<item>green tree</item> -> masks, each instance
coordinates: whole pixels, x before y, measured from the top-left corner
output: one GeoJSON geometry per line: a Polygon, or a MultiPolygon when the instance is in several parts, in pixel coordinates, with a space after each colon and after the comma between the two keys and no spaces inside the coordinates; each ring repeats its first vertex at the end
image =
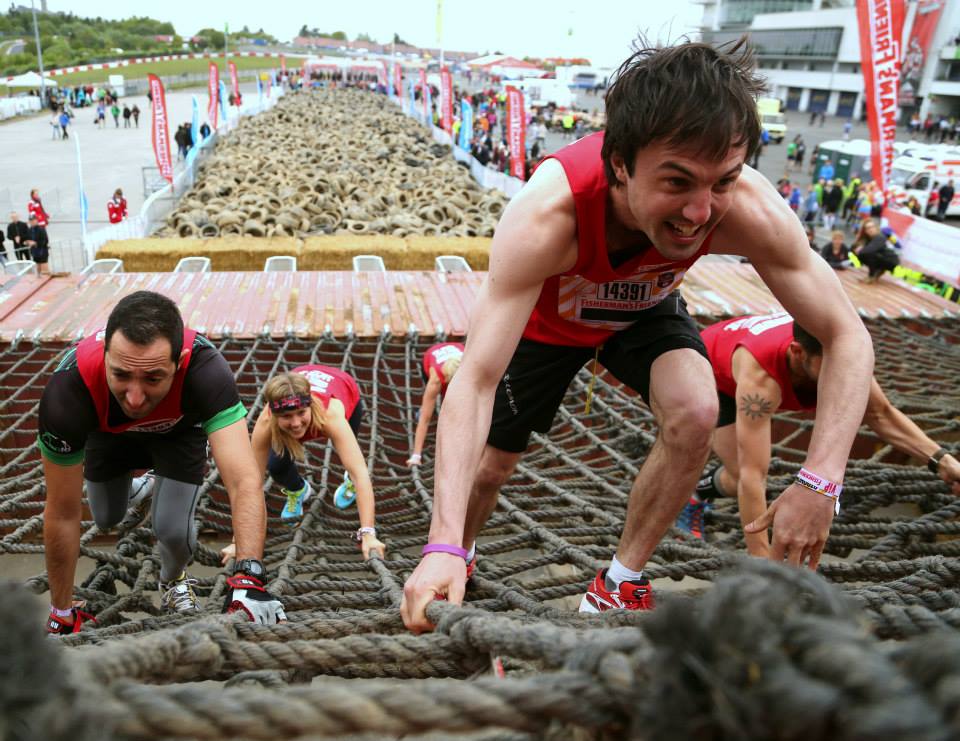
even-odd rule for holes
{"type": "Polygon", "coordinates": [[[370,37],[367,33],[361,33],[356,36],[355,40],[361,42],[376,43],[374,39],[370,37]]]}
{"type": "Polygon", "coordinates": [[[336,31],[329,35],[329,38],[346,41],[348,38],[346,33],[342,31],[336,31]]]}
{"type": "Polygon", "coordinates": [[[397,45],[405,45],[409,46],[410,44],[401,38],[399,37],[398,33],[395,32],[393,36],[393,43],[397,45]]]}
{"type": "Polygon", "coordinates": [[[208,28],[199,30],[195,35],[199,37],[205,38],[207,42],[207,46],[213,50],[221,50],[224,48],[225,40],[225,36],[223,32],[208,28]]]}

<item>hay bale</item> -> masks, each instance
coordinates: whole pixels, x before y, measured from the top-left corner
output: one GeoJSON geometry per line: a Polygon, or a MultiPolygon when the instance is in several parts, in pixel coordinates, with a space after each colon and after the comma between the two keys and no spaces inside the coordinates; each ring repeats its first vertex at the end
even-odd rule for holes
{"type": "Polygon", "coordinates": [[[273,237],[259,238],[234,235],[203,240],[203,246],[201,254],[211,259],[211,266],[214,271],[261,271],[267,258],[274,255],[287,255],[297,257],[298,269],[304,269],[301,263],[302,241],[294,237],[273,237]]]}
{"type": "Polygon", "coordinates": [[[145,239],[115,240],[106,243],[96,254],[96,258],[116,258],[124,261],[124,272],[170,272],[181,257],[191,255],[203,255],[201,240],[170,238],[151,238],[145,239]]]}
{"type": "Polygon", "coordinates": [[[317,271],[352,270],[352,260],[353,256],[369,254],[381,256],[388,270],[401,270],[406,259],[407,245],[404,239],[388,235],[359,235],[337,234],[335,235],[313,236],[305,238],[302,250],[302,264],[299,269],[317,271]]]}
{"type": "Polygon", "coordinates": [[[417,236],[406,236],[407,248],[407,260],[401,269],[410,270],[435,270],[435,257],[443,255],[458,255],[463,257],[474,270],[488,270],[491,239],[486,237],[463,237],[417,236]]]}
{"type": "Polygon", "coordinates": [[[276,237],[260,238],[237,236],[227,236],[202,240],[198,239],[158,238],[119,240],[106,243],[97,253],[98,258],[118,258],[124,260],[124,272],[171,272],[182,257],[210,256],[212,271],[262,271],[266,257],[274,255],[291,255],[297,257],[299,267],[302,243],[299,239],[292,237],[276,237]]]}

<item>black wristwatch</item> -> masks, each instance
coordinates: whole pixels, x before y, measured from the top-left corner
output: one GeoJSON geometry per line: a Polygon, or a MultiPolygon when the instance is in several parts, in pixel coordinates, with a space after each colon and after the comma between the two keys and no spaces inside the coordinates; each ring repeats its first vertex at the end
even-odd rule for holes
{"type": "Polygon", "coordinates": [[[264,565],[258,559],[244,559],[237,562],[233,574],[242,573],[260,580],[263,580],[265,573],[264,565]]]}
{"type": "Polygon", "coordinates": [[[939,475],[939,463],[942,458],[949,453],[945,448],[941,447],[930,456],[927,463],[928,470],[929,470],[935,475],[939,475]]]}

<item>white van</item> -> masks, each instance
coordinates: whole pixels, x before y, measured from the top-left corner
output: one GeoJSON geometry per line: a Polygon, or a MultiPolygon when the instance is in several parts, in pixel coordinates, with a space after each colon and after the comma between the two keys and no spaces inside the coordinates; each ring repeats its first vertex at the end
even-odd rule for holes
{"type": "Polygon", "coordinates": [[[526,107],[542,107],[553,103],[556,107],[566,109],[572,107],[574,100],[574,95],[568,86],[564,83],[555,79],[543,78],[524,78],[518,83],[518,87],[523,91],[526,107]]]}

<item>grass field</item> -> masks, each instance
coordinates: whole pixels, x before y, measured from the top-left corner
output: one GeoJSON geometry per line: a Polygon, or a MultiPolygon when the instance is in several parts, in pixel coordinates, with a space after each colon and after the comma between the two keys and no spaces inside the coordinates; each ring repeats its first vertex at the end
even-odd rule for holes
{"type": "MultiPolygon", "coordinates": [[[[221,79],[227,73],[227,60],[220,57],[213,59],[187,59],[153,62],[111,69],[105,69],[77,72],[51,78],[61,86],[94,83],[106,83],[110,74],[121,74],[126,79],[143,79],[150,72],[162,77],[172,77],[183,75],[206,73],[210,61],[216,62],[221,69],[221,79]]],[[[280,69],[280,60],[276,57],[231,57],[239,70],[262,69],[280,69]]],[[[287,59],[291,68],[299,66],[299,59],[287,59]]],[[[0,83],[0,93],[6,94],[7,88],[0,83]]]]}

